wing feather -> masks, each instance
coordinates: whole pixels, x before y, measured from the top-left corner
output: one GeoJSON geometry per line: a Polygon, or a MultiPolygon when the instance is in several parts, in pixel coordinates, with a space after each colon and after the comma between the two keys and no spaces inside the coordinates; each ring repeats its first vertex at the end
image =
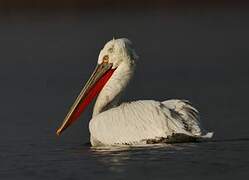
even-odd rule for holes
{"type": "MultiPolygon", "coordinates": [[[[143,101],[137,101],[128,103],[124,103],[117,107],[110,109],[95,116],[90,122],[89,127],[91,135],[91,142],[93,145],[102,144],[106,145],[127,144],[144,144],[149,141],[154,142],[158,142],[164,139],[168,139],[176,134],[185,135],[189,137],[197,137],[201,135],[201,130],[199,126],[198,115],[198,111],[190,105],[189,101],[175,100],[170,100],[162,102],[163,103],[151,100],[145,100],[143,101]]],[[[177,136],[178,139],[183,136],[177,136]]]]}

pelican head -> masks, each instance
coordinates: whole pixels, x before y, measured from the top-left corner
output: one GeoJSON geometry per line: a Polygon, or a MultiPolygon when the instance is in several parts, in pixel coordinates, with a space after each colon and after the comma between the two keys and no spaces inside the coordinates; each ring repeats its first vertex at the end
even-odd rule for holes
{"type": "Polygon", "coordinates": [[[97,66],[77,98],[71,107],[62,124],[58,129],[56,133],[59,135],[70,125],[76,120],[78,119],[80,115],[83,111],[98,94],[98,99],[96,102],[94,109],[94,114],[98,114],[124,89],[128,83],[133,72],[135,62],[138,58],[138,57],[134,49],[133,49],[131,41],[125,38],[115,39],[108,41],[100,52],[98,59],[97,66]],[[112,91],[109,90],[112,89],[112,91]]]}
{"type": "Polygon", "coordinates": [[[107,62],[110,64],[112,64],[112,69],[116,69],[122,62],[126,61],[126,63],[134,63],[134,61],[138,59],[138,57],[134,50],[132,46],[132,42],[129,40],[125,38],[120,38],[122,39],[115,39],[111,40],[105,44],[104,48],[101,50],[98,59],[98,64],[101,64],[107,62]]]}

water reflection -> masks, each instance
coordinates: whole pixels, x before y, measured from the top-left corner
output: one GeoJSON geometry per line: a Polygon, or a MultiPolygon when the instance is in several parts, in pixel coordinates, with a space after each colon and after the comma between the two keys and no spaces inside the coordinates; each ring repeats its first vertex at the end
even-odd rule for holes
{"type": "Polygon", "coordinates": [[[175,154],[175,152],[180,151],[186,148],[185,146],[179,145],[157,144],[158,145],[126,146],[120,146],[98,147],[91,147],[91,151],[96,160],[103,165],[107,167],[109,171],[118,173],[119,172],[125,172],[129,166],[130,165],[135,164],[139,164],[142,162],[146,162],[146,161],[151,163],[155,162],[157,163],[161,161],[161,160],[172,159],[172,154],[175,154]]]}
{"type": "Polygon", "coordinates": [[[155,152],[153,151],[158,151],[162,150],[166,152],[169,152],[173,150],[175,151],[184,149],[188,147],[191,147],[196,146],[195,143],[182,143],[180,144],[150,144],[140,145],[126,146],[128,145],[120,146],[111,146],[95,147],[91,147],[91,151],[95,154],[98,155],[115,154],[121,152],[131,152],[136,153],[142,151],[143,153],[146,151],[150,151],[155,152]]]}

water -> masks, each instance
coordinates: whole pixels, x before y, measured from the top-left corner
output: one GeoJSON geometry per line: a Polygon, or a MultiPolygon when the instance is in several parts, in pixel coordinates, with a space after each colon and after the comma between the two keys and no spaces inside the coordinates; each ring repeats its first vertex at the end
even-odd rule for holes
{"type": "Polygon", "coordinates": [[[47,12],[17,12],[13,11],[8,14],[1,13],[0,24],[0,64],[1,99],[0,154],[0,179],[136,179],[222,179],[247,178],[249,170],[248,110],[249,74],[248,66],[249,50],[248,46],[249,38],[249,14],[246,10],[226,9],[204,9],[200,11],[192,9],[169,10],[94,12],[59,12],[55,13],[47,12]],[[91,148],[88,143],[89,139],[88,123],[91,116],[92,105],[85,111],[80,120],[71,127],[60,137],[56,137],[55,130],[59,126],[72,102],[89,76],[95,65],[99,51],[103,44],[114,36],[119,37],[128,37],[133,41],[140,59],[135,77],[123,99],[127,101],[137,99],[149,99],[164,100],[170,98],[177,98],[188,99],[200,110],[202,123],[206,130],[215,131],[215,138],[210,142],[126,148],[128,147],[97,149],[91,148]]]}
{"type": "Polygon", "coordinates": [[[6,164],[1,169],[1,179],[20,179],[21,177],[27,179],[52,179],[56,178],[65,179],[138,179],[142,178],[145,179],[200,179],[227,179],[242,178],[248,176],[249,152],[249,141],[222,141],[202,143],[195,143],[171,145],[159,145],[151,147],[115,148],[95,149],[85,145],[81,144],[50,145],[50,143],[38,144],[22,144],[23,147],[19,147],[17,152],[15,151],[16,145],[12,148],[8,146],[7,152],[1,158],[6,158],[2,163],[6,164]]]}

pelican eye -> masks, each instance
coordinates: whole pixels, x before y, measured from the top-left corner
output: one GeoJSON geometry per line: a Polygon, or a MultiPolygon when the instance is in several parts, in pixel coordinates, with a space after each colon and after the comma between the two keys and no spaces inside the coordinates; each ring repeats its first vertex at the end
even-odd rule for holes
{"type": "Polygon", "coordinates": [[[113,47],[112,47],[108,49],[108,52],[113,53],[113,47]]]}
{"type": "Polygon", "coordinates": [[[107,55],[106,54],[103,58],[103,63],[108,63],[109,61],[109,56],[107,55]]]}

